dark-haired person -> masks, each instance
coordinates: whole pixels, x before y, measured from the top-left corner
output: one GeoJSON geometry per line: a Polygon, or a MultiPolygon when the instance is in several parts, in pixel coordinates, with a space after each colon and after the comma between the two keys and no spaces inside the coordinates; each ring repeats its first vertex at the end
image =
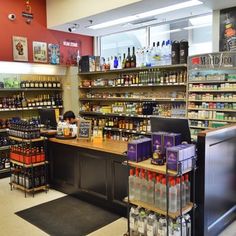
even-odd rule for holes
{"type": "Polygon", "coordinates": [[[69,123],[70,124],[77,124],[78,120],[75,116],[74,112],[72,111],[66,111],[63,115],[63,119],[64,121],[69,123]]]}

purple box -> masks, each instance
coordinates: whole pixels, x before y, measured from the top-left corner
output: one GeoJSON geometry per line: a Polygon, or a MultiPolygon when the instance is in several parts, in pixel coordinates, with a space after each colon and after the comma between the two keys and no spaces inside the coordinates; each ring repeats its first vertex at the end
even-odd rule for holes
{"type": "Polygon", "coordinates": [[[192,168],[192,159],[195,155],[196,149],[195,145],[191,144],[184,144],[180,145],[172,147],[168,147],[166,151],[167,163],[168,169],[176,171],[183,171],[187,169],[192,168]],[[180,162],[181,162],[181,164],[177,164],[180,162]]]}
{"type": "Polygon", "coordinates": [[[164,146],[165,148],[170,147],[176,146],[180,144],[181,142],[181,134],[177,133],[168,133],[164,135],[164,146]]]}
{"type": "Polygon", "coordinates": [[[163,137],[168,133],[164,132],[153,132],[152,135],[152,147],[153,153],[156,149],[156,146],[160,146],[163,147],[164,143],[163,137]]]}
{"type": "Polygon", "coordinates": [[[139,141],[141,140],[133,140],[128,143],[128,147],[127,154],[128,160],[136,162],[138,162],[142,161],[143,150],[142,146],[142,142],[139,141]]]}
{"type": "Polygon", "coordinates": [[[142,159],[144,160],[150,158],[151,156],[152,150],[151,152],[152,144],[152,140],[149,138],[144,138],[142,139],[143,145],[143,154],[142,159]]]}

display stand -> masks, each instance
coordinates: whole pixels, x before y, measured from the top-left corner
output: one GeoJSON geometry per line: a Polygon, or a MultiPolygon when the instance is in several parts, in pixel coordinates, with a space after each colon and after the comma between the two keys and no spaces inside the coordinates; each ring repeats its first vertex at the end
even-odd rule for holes
{"type": "Polygon", "coordinates": [[[49,189],[48,178],[48,164],[46,152],[46,137],[42,137],[35,139],[26,139],[10,136],[10,139],[15,140],[18,144],[15,146],[22,148],[29,147],[30,151],[33,147],[33,145],[41,145],[44,149],[44,154],[40,154],[36,152],[31,152],[27,156],[27,152],[22,152],[18,161],[14,159],[11,153],[10,163],[11,161],[11,173],[10,186],[12,191],[14,188],[23,190],[26,198],[27,193],[32,193],[33,197],[34,197],[35,192],[45,190],[46,194],[49,189]],[[36,169],[40,167],[40,172],[36,169]],[[43,157],[39,155],[44,155],[44,159],[43,157]],[[26,180],[27,177],[27,182],[26,180]]]}
{"type": "MultiPolygon", "coordinates": [[[[165,174],[166,181],[167,205],[166,211],[161,210],[161,209],[156,207],[152,204],[150,204],[137,200],[129,198],[129,186],[128,189],[128,196],[123,200],[128,203],[127,209],[128,229],[128,233],[123,235],[130,235],[130,226],[129,215],[130,207],[133,205],[141,207],[159,214],[165,216],[167,220],[167,236],[169,236],[169,228],[168,230],[169,225],[168,223],[170,218],[173,219],[180,217],[181,221],[181,236],[186,234],[182,234],[182,219],[184,214],[191,212],[191,223],[192,221],[191,228],[191,236],[195,236],[195,224],[194,226],[195,218],[195,210],[196,206],[195,201],[195,183],[196,161],[196,157],[191,157],[192,164],[192,168],[184,171],[181,171],[182,162],[180,160],[178,163],[178,172],[176,171],[169,170],[167,165],[161,166],[154,165],[150,163],[151,161],[150,159],[140,162],[132,162],[127,160],[126,164],[129,172],[130,167],[139,168],[150,171],[160,174],[165,174]],[[191,173],[191,197],[192,201],[187,206],[183,208],[182,197],[182,191],[180,191],[180,210],[174,213],[169,213],[169,177],[180,177],[187,173],[191,173]]],[[[182,189],[182,181],[180,181],[180,189],[182,189]]]]}

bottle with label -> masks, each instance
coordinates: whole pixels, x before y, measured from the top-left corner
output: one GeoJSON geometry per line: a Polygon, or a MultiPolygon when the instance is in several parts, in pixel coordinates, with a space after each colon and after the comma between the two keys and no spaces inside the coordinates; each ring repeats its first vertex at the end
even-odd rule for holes
{"type": "Polygon", "coordinates": [[[130,222],[129,220],[130,224],[130,236],[138,236],[138,223],[139,213],[138,208],[131,207],[130,212],[130,216],[129,214],[130,220],[129,218],[130,222]]]}
{"type": "Polygon", "coordinates": [[[140,200],[144,202],[147,202],[147,183],[148,181],[146,180],[145,171],[142,172],[142,177],[140,183],[141,181],[140,194],[140,200]]]}
{"type": "Polygon", "coordinates": [[[126,58],[125,64],[125,68],[130,68],[131,66],[131,58],[130,53],[130,49],[128,46],[128,54],[126,58]]]}
{"type": "Polygon", "coordinates": [[[185,179],[183,175],[181,178],[181,184],[179,185],[183,185],[181,187],[182,201],[182,207],[183,209],[186,205],[186,192],[185,179]]]}
{"type": "Polygon", "coordinates": [[[180,208],[180,178],[178,177],[176,178],[176,182],[177,196],[177,209],[179,212],[180,208]]]}
{"type": "Polygon", "coordinates": [[[132,55],[130,59],[130,64],[131,68],[135,68],[136,66],[136,58],[135,51],[135,47],[131,48],[133,49],[132,55]]]}
{"type": "Polygon", "coordinates": [[[186,225],[186,236],[191,236],[191,218],[189,214],[185,214],[187,215],[184,215],[184,217],[186,225]]]}
{"type": "Polygon", "coordinates": [[[139,214],[138,223],[138,230],[139,236],[145,236],[146,234],[147,218],[147,217],[146,213],[144,209],[141,209],[139,214]]]}
{"type": "MultiPolygon", "coordinates": [[[[126,65],[126,56],[124,52],[123,56],[122,65],[122,69],[124,69],[126,65]]],[[[121,84],[123,84],[122,82],[121,84]]]]}
{"type": "Polygon", "coordinates": [[[44,88],[48,88],[48,83],[46,79],[47,78],[44,78],[43,85],[44,88]]]}
{"type": "Polygon", "coordinates": [[[150,213],[147,218],[147,236],[156,236],[157,234],[157,219],[154,213],[150,213]]]}
{"type": "Polygon", "coordinates": [[[157,208],[160,208],[160,198],[161,184],[161,180],[160,176],[156,176],[155,190],[155,194],[154,199],[155,197],[155,203],[154,203],[157,208]]]}
{"type": "Polygon", "coordinates": [[[156,235],[162,236],[166,236],[167,234],[167,221],[165,217],[161,217],[159,220],[157,233],[159,233],[156,235]]]}
{"type": "Polygon", "coordinates": [[[147,203],[153,205],[154,203],[154,184],[151,172],[148,176],[147,187],[147,194],[146,199],[147,197],[147,203]]]}
{"type": "Polygon", "coordinates": [[[136,200],[140,200],[140,194],[141,190],[140,189],[141,185],[140,181],[139,172],[138,168],[136,168],[135,181],[135,188],[134,197],[136,200]]]}

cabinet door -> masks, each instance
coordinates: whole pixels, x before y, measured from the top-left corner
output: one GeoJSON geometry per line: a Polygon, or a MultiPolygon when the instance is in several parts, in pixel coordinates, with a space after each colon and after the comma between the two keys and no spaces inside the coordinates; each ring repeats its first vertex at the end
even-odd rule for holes
{"type": "Polygon", "coordinates": [[[80,159],[80,189],[93,195],[107,199],[108,197],[108,192],[107,190],[108,186],[107,165],[107,159],[100,155],[96,155],[96,151],[89,152],[91,151],[86,150],[86,152],[82,151],[79,153],[80,159]]]}
{"type": "Polygon", "coordinates": [[[123,163],[114,160],[113,163],[113,186],[112,193],[113,191],[113,201],[115,202],[123,205],[123,199],[127,196],[128,180],[128,167],[124,165],[121,164],[123,163]]]}
{"type": "Polygon", "coordinates": [[[50,171],[51,171],[50,175],[50,179],[53,185],[60,186],[60,190],[67,193],[71,193],[71,191],[77,189],[77,173],[79,169],[78,166],[78,152],[74,149],[65,145],[60,145],[52,144],[51,148],[50,149],[50,164],[51,166],[50,171]]]}

